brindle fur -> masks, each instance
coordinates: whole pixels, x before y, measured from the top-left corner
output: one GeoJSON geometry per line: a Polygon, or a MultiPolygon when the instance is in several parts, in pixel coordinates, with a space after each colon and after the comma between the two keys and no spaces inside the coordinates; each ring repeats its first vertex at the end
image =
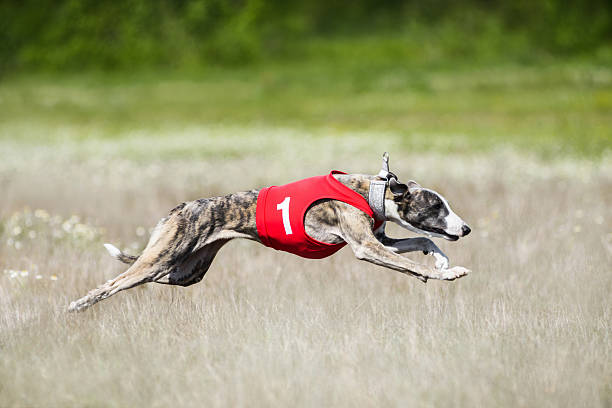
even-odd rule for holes
{"type": "MultiPolygon", "coordinates": [[[[258,189],[219,197],[204,199],[183,203],[171,210],[168,216],[160,220],[154,230],[144,251],[137,257],[121,253],[115,256],[120,260],[131,265],[125,272],[101,285],[70,305],[69,311],[80,311],[123,290],[148,282],[185,286],[194,284],[202,280],[219,249],[231,239],[242,238],[260,242],[256,225],[256,209],[258,189]]],[[[373,220],[362,211],[348,204],[334,200],[320,200],[313,204],[304,217],[306,233],[317,240],[328,243],[338,243],[346,241],[353,251],[357,258],[414,276],[425,282],[429,279],[453,280],[467,274],[468,270],[464,268],[436,269],[414,262],[398,254],[403,252],[418,251],[433,254],[442,254],[433,242],[427,238],[391,239],[384,235],[384,224],[373,233],[373,220]]],[[[375,176],[353,175],[336,175],[338,180],[367,199],[370,180],[375,176]]],[[[389,191],[386,199],[395,199],[389,191]]]]}

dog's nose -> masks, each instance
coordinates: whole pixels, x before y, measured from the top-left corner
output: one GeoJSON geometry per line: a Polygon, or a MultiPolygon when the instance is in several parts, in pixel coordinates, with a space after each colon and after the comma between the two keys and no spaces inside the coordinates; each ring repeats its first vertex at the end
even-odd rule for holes
{"type": "Polygon", "coordinates": [[[471,231],[470,227],[466,224],[462,226],[462,236],[464,236],[468,235],[471,231]]]}

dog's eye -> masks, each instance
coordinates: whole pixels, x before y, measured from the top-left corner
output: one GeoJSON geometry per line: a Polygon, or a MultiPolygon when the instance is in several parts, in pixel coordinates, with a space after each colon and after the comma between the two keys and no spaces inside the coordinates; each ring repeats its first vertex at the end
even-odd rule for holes
{"type": "Polygon", "coordinates": [[[431,206],[432,211],[433,210],[436,211],[440,211],[442,209],[442,205],[441,203],[437,203],[431,206]]]}

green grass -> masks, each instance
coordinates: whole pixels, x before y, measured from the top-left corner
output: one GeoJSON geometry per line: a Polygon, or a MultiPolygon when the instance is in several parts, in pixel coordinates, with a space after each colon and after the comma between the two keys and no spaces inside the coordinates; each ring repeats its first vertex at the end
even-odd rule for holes
{"type": "Polygon", "coordinates": [[[463,66],[432,69],[408,67],[375,61],[352,65],[348,62],[336,65],[332,60],[326,64],[268,64],[241,69],[223,70],[219,69],[186,73],[83,74],[75,76],[25,76],[8,78],[0,86],[0,139],[36,142],[53,142],[63,139],[117,139],[136,131],[165,134],[192,127],[226,125],[245,127],[293,128],[316,135],[322,130],[344,134],[385,133],[400,138],[405,149],[460,153],[487,150],[508,146],[546,156],[575,155],[598,158],[612,149],[612,70],[607,66],[584,62],[540,64],[535,66],[503,65],[463,66]]]}

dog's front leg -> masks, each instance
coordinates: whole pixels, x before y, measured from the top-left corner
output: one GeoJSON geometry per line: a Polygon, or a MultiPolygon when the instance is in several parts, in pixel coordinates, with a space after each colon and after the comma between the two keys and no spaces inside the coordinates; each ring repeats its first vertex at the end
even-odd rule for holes
{"type": "Polygon", "coordinates": [[[469,274],[469,270],[460,266],[444,269],[438,268],[434,269],[425,265],[419,264],[391,251],[379,242],[375,240],[372,241],[367,241],[351,246],[357,258],[363,260],[379,265],[383,266],[405,273],[413,275],[425,282],[429,279],[448,280],[453,280],[469,274]]]}
{"type": "Polygon", "coordinates": [[[381,242],[377,240],[371,229],[372,221],[364,213],[358,210],[350,208],[346,208],[339,213],[340,228],[342,232],[342,237],[351,247],[357,258],[363,260],[408,274],[412,275],[425,282],[429,279],[452,280],[465,276],[470,270],[459,266],[447,269],[435,269],[425,265],[417,263],[394,252],[386,248],[381,242]]]}
{"type": "Polygon", "coordinates": [[[448,269],[449,265],[449,259],[439,248],[434,242],[427,238],[423,237],[400,239],[395,239],[387,237],[382,238],[377,236],[378,240],[389,250],[399,254],[410,252],[421,251],[426,255],[432,255],[435,259],[435,263],[436,269],[448,269]]]}

